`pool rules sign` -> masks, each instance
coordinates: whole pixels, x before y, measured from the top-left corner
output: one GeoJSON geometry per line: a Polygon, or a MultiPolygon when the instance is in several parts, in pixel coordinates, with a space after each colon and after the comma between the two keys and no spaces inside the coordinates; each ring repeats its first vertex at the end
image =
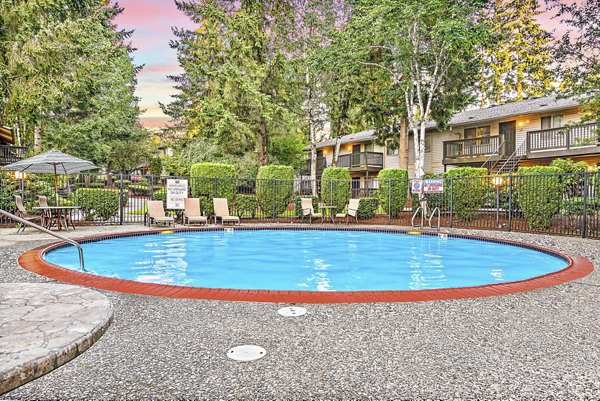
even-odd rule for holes
{"type": "Polygon", "coordinates": [[[188,181],[184,179],[167,179],[166,191],[167,193],[167,204],[166,209],[184,209],[184,199],[188,197],[188,181]]]}

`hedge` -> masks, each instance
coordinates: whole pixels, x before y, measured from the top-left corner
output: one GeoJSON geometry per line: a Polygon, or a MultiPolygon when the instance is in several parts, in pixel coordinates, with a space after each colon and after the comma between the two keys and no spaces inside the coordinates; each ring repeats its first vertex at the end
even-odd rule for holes
{"type": "MultiPolygon", "coordinates": [[[[583,215],[584,205],[584,197],[575,197],[568,199],[562,199],[561,204],[560,211],[562,215],[567,216],[573,214],[579,215],[583,215]]],[[[594,214],[600,212],[600,198],[587,197],[586,205],[586,214],[594,214]]]]}
{"type": "Polygon", "coordinates": [[[301,199],[304,198],[312,198],[312,202],[313,210],[318,213],[319,197],[317,196],[305,195],[303,196],[296,196],[294,199],[295,209],[295,213],[296,217],[302,217],[302,212],[301,199]]]}
{"type": "Polygon", "coordinates": [[[488,187],[487,182],[487,169],[483,168],[465,167],[458,167],[450,170],[443,174],[446,180],[444,184],[444,192],[448,192],[448,200],[450,196],[449,190],[451,191],[453,212],[454,215],[461,219],[468,220],[472,218],[473,213],[483,207],[488,187]],[[448,180],[452,178],[452,183],[448,180]]]}
{"type": "Polygon", "coordinates": [[[215,163],[198,163],[192,165],[190,169],[190,186],[192,197],[196,197],[200,199],[201,209],[207,215],[211,215],[214,213],[213,206],[213,198],[227,198],[230,207],[232,205],[236,191],[235,167],[231,165],[215,163]]]}
{"type": "Polygon", "coordinates": [[[84,215],[86,220],[98,217],[106,220],[117,214],[119,210],[119,199],[120,191],[117,189],[80,188],[76,190],[75,195],[76,201],[84,215]]]}
{"type": "Polygon", "coordinates": [[[407,197],[409,183],[408,176],[408,171],[404,169],[382,169],[378,175],[378,180],[379,188],[377,194],[379,201],[384,212],[389,214],[393,217],[397,217],[403,210],[405,206],[407,197]]]}
{"type": "Polygon", "coordinates": [[[152,196],[152,200],[161,200],[166,208],[166,200],[167,196],[166,187],[163,187],[153,192],[152,196]]]}
{"type": "Polygon", "coordinates": [[[327,205],[331,205],[336,207],[339,212],[346,207],[351,196],[351,177],[348,168],[338,167],[328,167],[323,170],[321,181],[321,200],[327,205]]]}
{"type": "Polygon", "coordinates": [[[378,199],[375,197],[364,197],[359,199],[360,201],[357,215],[359,219],[369,219],[374,217],[376,213],[378,206],[378,199]]]}
{"type": "Polygon", "coordinates": [[[252,195],[238,194],[236,197],[236,211],[238,216],[241,217],[245,214],[252,217],[256,217],[257,211],[259,204],[256,196],[252,195]]]}
{"type": "Polygon", "coordinates": [[[517,171],[517,175],[513,177],[515,193],[517,200],[525,218],[531,228],[537,228],[541,229],[549,227],[553,216],[559,212],[564,188],[564,184],[560,178],[561,168],[550,166],[533,166],[531,167],[519,167],[517,171]]]}
{"type": "Polygon", "coordinates": [[[138,184],[133,184],[128,186],[128,189],[134,194],[132,195],[140,196],[144,196],[148,195],[150,191],[150,187],[148,185],[138,184]]]}
{"type": "Polygon", "coordinates": [[[261,166],[258,171],[256,185],[256,197],[262,212],[267,216],[277,217],[287,209],[293,193],[293,187],[294,171],[293,167],[277,165],[261,166]]]}

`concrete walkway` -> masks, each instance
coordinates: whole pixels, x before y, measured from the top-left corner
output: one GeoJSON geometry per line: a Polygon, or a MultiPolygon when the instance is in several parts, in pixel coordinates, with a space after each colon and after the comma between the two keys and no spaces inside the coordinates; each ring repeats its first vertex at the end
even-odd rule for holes
{"type": "Polygon", "coordinates": [[[111,323],[113,315],[112,304],[108,298],[96,291],[76,286],[57,284],[12,283],[0,285],[0,395],[45,374],[69,361],[89,348],[105,331],[111,323]]]}

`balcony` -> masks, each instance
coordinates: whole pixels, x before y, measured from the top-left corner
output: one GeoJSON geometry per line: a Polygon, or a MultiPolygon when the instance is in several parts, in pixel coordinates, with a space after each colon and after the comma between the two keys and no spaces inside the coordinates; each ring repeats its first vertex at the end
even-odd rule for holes
{"type": "Polygon", "coordinates": [[[446,141],[443,142],[443,164],[473,163],[484,162],[491,156],[495,156],[499,159],[504,156],[504,146],[502,146],[504,141],[504,135],[499,135],[495,136],[487,136],[467,139],[446,141]]]}
{"type": "Polygon", "coordinates": [[[361,152],[359,153],[346,154],[338,156],[337,167],[346,167],[350,169],[350,171],[357,172],[370,171],[376,172],[383,169],[383,165],[384,157],[383,153],[375,152],[361,152]]]}
{"type": "Polygon", "coordinates": [[[545,158],[564,157],[591,154],[600,152],[600,124],[596,122],[574,127],[564,127],[533,131],[527,132],[526,141],[526,146],[527,158],[545,158]]]}
{"type": "Polygon", "coordinates": [[[18,146],[6,145],[0,145],[0,166],[2,166],[15,162],[22,160],[23,154],[27,148],[18,146]]]}
{"type": "MultiPolygon", "coordinates": [[[[326,158],[324,157],[317,157],[317,176],[320,176],[326,166],[326,158]]],[[[302,171],[303,175],[310,175],[311,169],[311,160],[309,159],[307,160],[306,161],[306,165],[304,170],[302,171]]]]}

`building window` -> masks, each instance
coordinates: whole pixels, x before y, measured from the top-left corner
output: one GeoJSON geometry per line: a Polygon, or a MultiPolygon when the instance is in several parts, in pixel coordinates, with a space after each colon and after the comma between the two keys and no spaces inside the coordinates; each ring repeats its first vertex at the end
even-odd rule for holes
{"type": "Polygon", "coordinates": [[[386,143],[386,152],[387,156],[395,156],[399,155],[399,146],[396,142],[392,140],[388,140],[386,143]]]}
{"type": "Polygon", "coordinates": [[[547,129],[558,128],[563,126],[563,115],[555,115],[551,116],[543,116],[541,119],[541,129],[547,129]]]}
{"type": "Polygon", "coordinates": [[[479,137],[490,136],[490,127],[489,125],[487,126],[475,127],[469,128],[465,128],[464,133],[464,139],[478,138],[479,137]]]}

